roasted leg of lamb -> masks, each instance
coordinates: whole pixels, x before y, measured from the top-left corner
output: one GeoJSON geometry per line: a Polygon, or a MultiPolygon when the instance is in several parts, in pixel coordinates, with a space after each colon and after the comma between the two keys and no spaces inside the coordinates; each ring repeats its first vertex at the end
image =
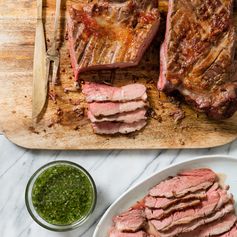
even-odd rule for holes
{"type": "Polygon", "coordinates": [[[97,1],[95,0],[89,3],[79,3],[72,6],[69,10],[67,25],[68,31],[69,46],[71,62],[76,80],[77,80],[80,72],[95,69],[100,69],[123,68],[137,65],[141,58],[154,37],[159,27],[160,19],[157,0],[141,0],[111,1],[107,0],[97,1]]]}
{"type": "Polygon", "coordinates": [[[210,117],[214,119],[224,119],[232,116],[237,109],[237,77],[235,73],[234,55],[235,47],[235,31],[232,14],[233,0],[182,0],[178,1],[170,0],[167,18],[167,26],[165,39],[160,52],[160,75],[158,83],[159,90],[170,92],[176,90],[180,92],[188,103],[198,110],[204,112],[210,117]]]}

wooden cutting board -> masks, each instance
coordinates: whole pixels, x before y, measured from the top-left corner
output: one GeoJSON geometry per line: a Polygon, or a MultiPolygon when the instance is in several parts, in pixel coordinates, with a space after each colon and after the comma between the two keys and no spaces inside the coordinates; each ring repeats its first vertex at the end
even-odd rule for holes
{"type": "MultiPolygon", "coordinates": [[[[44,118],[36,125],[32,124],[31,117],[32,69],[36,15],[36,2],[31,0],[6,0],[0,2],[0,131],[10,140],[14,143],[27,148],[46,149],[141,149],[172,148],[201,148],[219,146],[233,141],[237,136],[237,114],[228,120],[218,122],[207,119],[205,115],[197,113],[184,104],[180,105],[185,114],[185,118],[177,123],[172,115],[179,107],[163,94],[158,92],[155,85],[159,74],[159,46],[164,30],[163,26],[158,36],[143,58],[139,66],[123,70],[94,72],[82,74],[82,79],[89,80],[105,80],[115,75],[114,85],[124,85],[136,81],[145,83],[148,89],[149,99],[153,109],[154,113],[147,126],[141,131],[131,135],[101,136],[93,134],[90,122],[78,113],[85,106],[83,95],[79,92],[64,93],[64,89],[73,85],[73,76],[68,55],[65,37],[65,15],[66,5],[70,3],[64,0],[62,6],[62,15],[60,31],[60,50],[61,54],[60,83],[51,94],[57,95],[55,101],[49,98],[44,118]]],[[[44,14],[47,39],[52,35],[54,8],[55,1],[47,0],[44,4],[44,14]]],[[[165,1],[160,1],[161,7],[166,7],[165,1]]],[[[237,26],[237,16],[235,22],[237,26]]]]}

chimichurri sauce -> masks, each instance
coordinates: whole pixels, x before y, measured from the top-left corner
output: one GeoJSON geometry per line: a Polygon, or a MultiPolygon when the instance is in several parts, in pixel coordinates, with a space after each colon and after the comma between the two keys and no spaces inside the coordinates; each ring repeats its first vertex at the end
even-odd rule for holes
{"type": "Polygon", "coordinates": [[[68,225],[73,223],[83,218],[90,210],[93,204],[94,193],[92,184],[87,176],[81,171],[76,168],[69,165],[60,164],[49,168],[42,173],[36,180],[33,187],[32,194],[32,199],[33,205],[38,214],[46,221],[51,224],[58,225],[68,225]]]}

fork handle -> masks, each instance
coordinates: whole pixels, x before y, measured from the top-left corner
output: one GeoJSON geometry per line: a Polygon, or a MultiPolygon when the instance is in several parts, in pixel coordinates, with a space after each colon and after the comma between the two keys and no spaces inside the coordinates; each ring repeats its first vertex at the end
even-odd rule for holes
{"type": "Polygon", "coordinates": [[[62,0],[56,0],[56,10],[54,24],[54,30],[53,37],[52,48],[55,52],[56,50],[57,37],[58,27],[60,17],[61,1],[62,0]]]}

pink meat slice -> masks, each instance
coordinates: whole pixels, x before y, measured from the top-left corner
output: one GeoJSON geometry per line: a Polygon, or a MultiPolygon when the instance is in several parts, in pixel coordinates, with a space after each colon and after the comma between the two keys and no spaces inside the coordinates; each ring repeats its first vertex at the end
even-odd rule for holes
{"type": "Polygon", "coordinates": [[[194,199],[199,200],[206,198],[206,192],[204,191],[200,191],[200,192],[189,194],[180,198],[174,198],[170,199],[170,198],[157,197],[147,196],[145,199],[145,206],[150,208],[165,209],[172,205],[175,205],[176,203],[185,202],[189,202],[189,201],[194,199]]]}
{"type": "Polygon", "coordinates": [[[145,215],[143,210],[137,209],[131,209],[131,210],[124,212],[117,216],[113,218],[113,222],[114,222],[116,229],[122,232],[136,232],[142,228],[146,224],[146,220],[145,215]]]}
{"type": "Polygon", "coordinates": [[[116,229],[117,228],[112,228],[109,233],[109,237],[148,237],[148,236],[144,231],[140,231],[133,233],[122,232],[116,229]]]}
{"type": "Polygon", "coordinates": [[[237,225],[234,225],[232,229],[230,231],[218,236],[219,237],[237,237],[237,225]]]}
{"type": "Polygon", "coordinates": [[[126,134],[140,130],[147,124],[146,120],[140,120],[140,121],[132,123],[111,122],[107,122],[93,123],[92,124],[94,132],[98,134],[118,134],[116,133],[126,134]]]}
{"type": "Polygon", "coordinates": [[[195,229],[199,227],[217,220],[221,220],[219,219],[225,216],[225,215],[234,211],[234,206],[232,202],[230,202],[221,209],[213,214],[209,216],[202,218],[197,219],[187,224],[182,224],[174,227],[167,231],[159,231],[157,230],[155,225],[153,225],[152,221],[149,221],[148,223],[149,227],[148,229],[148,233],[153,235],[156,237],[173,237],[182,233],[188,233],[195,230],[195,229]]]}
{"type": "MultiPolygon", "coordinates": [[[[210,188],[208,191],[210,192],[211,191],[217,190],[220,186],[218,182],[215,182],[210,188]]],[[[227,189],[225,188],[223,189],[228,190],[228,187],[227,189]]]]}
{"type": "Polygon", "coordinates": [[[147,100],[146,87],[143,85],[138,83],[126,85],[127,86],[118,87],[114,87],[102,84],[86,82],[83,88],[82,92],[85,94],[87,103],[88,102],[104,102],[108,101],[113,102],[123,102],[135,100],[141,100],[145,101],[147,100]]]}
{"type": "Polygon", "coordinates": [[[191,236],[200,237],[206,237],[219,235],[224,233],[232,229],[232,228],[236,222],[237,218],[233,213],[230,213],[222,218],[215,221],[204,226],[202,226],[198,228],[194,231],[180,235],[180,237],[187,237],[191,236]]]}
{"type": "Polygon", "coordinates": [[[99,103],[95,102],[91,103],[88,104],[88,110],[96,117],[103,116],[107,116],[114,115],[120,113],[135,111],[135,110],[144,108],[148,105],[147,104],[146,102],[142,100],[137,100],[139,101],[132,101],[121,103],[123,102],[107,102],[99,103]]]}
{"type": "Polygon", "coordinates": [[[196,169],[186,172],[182,172],[178,174],[179,175],[171,179],[163,181],[149,191],[149,195],[156,197],[167,197],[165,198],[181,197],[191,192],[195,192],[199,190],[204,190],[208,188],[216,181],[217,177],[217,176],[212,170],[208,169],[196,169]]]}
{"type": "Polygon", "coordinates": [[[191,201],[184,203],[179,203],[176,205],[170,207],[170,208],[163,210],[165,209],[155,209],[145,208],[145,212],[147,219],[160,219],[167,216],[172,213],[176,211],[184,210],[184,209],[196,206],[200,204],[202,202],[199,200],[191,200],[191,201]]]}
{"type": "Polygon", "coordinates": [[[206,168],[202,168],[200,169],[196,169],[186,170],[179,172],[179,174],[177,175],[182,176],[194,176],[198,177],[203,176],[209,176],[210,174],[213,175],[213,173],[216,174],[210,169],[206,168]]]}
{"type": "Polygon", "coordinates": [[[220,190],[216,190],[208,192],[207,193],[207,199],[202,202],[199,206],[189,209],[182,211],[180,211],[176,212],[168,217],[161,220],[152,220],[151,223],[155,226],[157,230],[160,230],[165,231],[177,225],[183,224],[187,224],[196,219],[198,219],[209,215],[213,213],[219,209],[225,204],[232,200],[232,196],[228,194],[227,194],[226,190],[224,190],[218,189],[220,190]]]}
{"type": "Polygon", "coordinates": [[[130,111],[132,112],[120,113],[118,114],[105,117],[97,118],[90,112],[92,111],[88,111],[88,117],[92,123],[98,122],[97,123],[108,121],[114,121],[118,122],[131,123],[138,122],[138,121],[147,119],[146,114],[146,109],[138,109],[140,110],[130,111]]]}

